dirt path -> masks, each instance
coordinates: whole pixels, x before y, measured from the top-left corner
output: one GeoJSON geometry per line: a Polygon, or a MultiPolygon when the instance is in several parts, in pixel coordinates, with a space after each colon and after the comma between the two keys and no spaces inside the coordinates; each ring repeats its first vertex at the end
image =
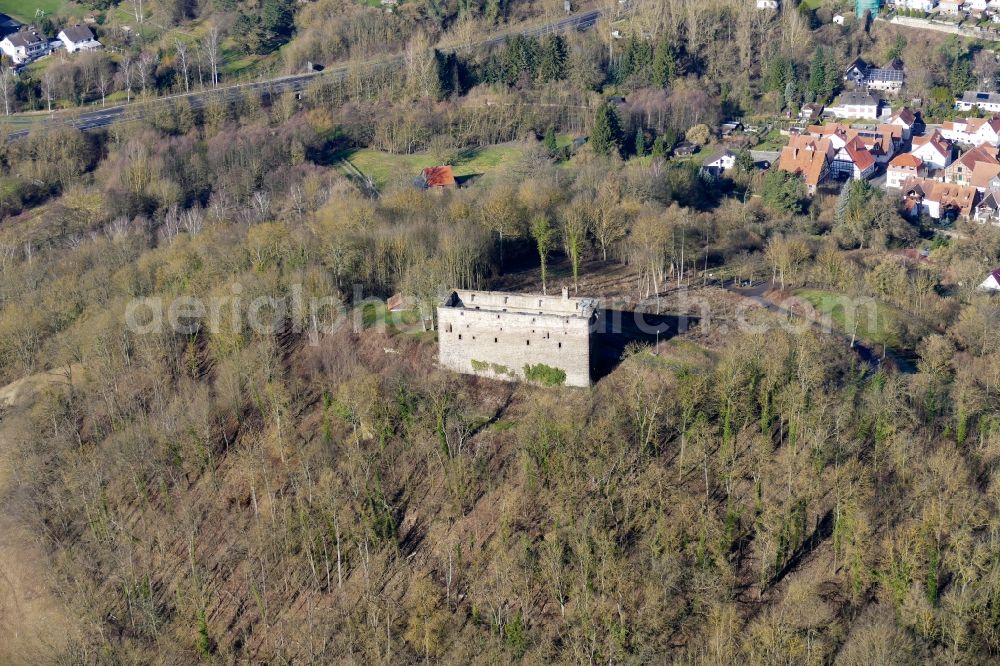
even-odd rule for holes
{"type": "Polygon", "coordinates": [[[17,463],[11,444],[14,434],[24,427],[25,414],[44,387],[54,383],[68,381],[66,373],[54,372],[26,377],[0,388],[0,664],[45,664],[57,662],[67,646],[69,638],[77,629],[75,619],[52,589],[47,553],[8,499],[17,463]]]}

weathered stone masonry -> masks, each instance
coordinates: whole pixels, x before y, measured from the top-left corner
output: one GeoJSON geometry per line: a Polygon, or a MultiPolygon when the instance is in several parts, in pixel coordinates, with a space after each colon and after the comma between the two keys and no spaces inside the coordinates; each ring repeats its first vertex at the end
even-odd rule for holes
{"type": "Polygon", "coordinates": [[[565,385],[585,387],[591,385],[591,327],[595,317],[597,302],[593,299],[570,299],[564,290],[562,297],[461,290],[453,292],[438,308],[439,340],[439,356],[441,365],[454,371],[510,380],[524,378],[525,366],[543,364],[566,371],[565,385]]]}

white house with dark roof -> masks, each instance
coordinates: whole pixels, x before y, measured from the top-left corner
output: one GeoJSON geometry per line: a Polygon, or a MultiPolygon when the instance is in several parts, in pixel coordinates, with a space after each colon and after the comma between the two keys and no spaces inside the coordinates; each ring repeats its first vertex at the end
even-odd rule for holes
{"type": "Polygon", "coordinates": [[[724,149],[712,155],[703,163],[702,170],[706,174],[717,177],[723,173],[734,168],[736,160],[736,153],[728,149],[724,149]]]}
{"type": "Polygon", "coordinates": [[[881,68],[873,67],[860,58],[856,58],[848,67],[844,76],[844,80],[853,84],[860,89],[876,90],[893,94],[900,92],[905,79],[903,64],[898,60],[894,59],[881,68]]]}
{"type": "Polygon", "coordinates": [[[962,98],[956,99],[955,108],[961,110],[971,110],[976,107],[988,112],[1000,112],[1000,93],[996,93],[979,91],[966,91],[962,98]]]}
{"type": "Polygon", "coordinates": [[[911,138],[913,131],[918,122],[916,114],[908,107],[904,106],[890,117],[888,124],[895,125],[902,128],[902,138],[908,140],[911,138]]]}
{"type": "Polygon", "coordinates": [[[88,26],[79,25],[65,26],[58,34],[58,38],[65,46],[68,53],[74,53],[80,51],[96,50],[102,48],[102,44],[97,40],[88,26]]]}
{"type": "Polygon", "coordinates": [[[867,86],[869,90],[876,90],[893,94],[899,93],[905,81],[905,77],[903,65],[899,60],[894,60],[881,68],[874,68],[869,70],[867,78],[867,86]]]}
{"type": "Polygon", "coordinates": [[[32,27],[6,36],[0,43],[0,50],[11,59],[14,64],[18,65],[25,64],[49,53],[49,41],[32,27]]]}
{"type": "Polygon", "coordinates": [[[852,118],[876,120],[880,117],[881,102],[877,97],[865,92],[852,91],[841,94],[832,106],[827,107],[826,112],[840,118],[852,118]]]}
{"type": "MultiPolygon", "coordinates": [[[[974,218],[977,222],[984,223],[990,223],[996,225],[1000,225],[1000,201],[998,201],[995,191],[992,190],[987,193],[974,210],[974,218]]],[[[1000,289],[997,285],[994,289],[1000,289]]],[[[992,273],[996,274],[997,270],[992,273]]]]}

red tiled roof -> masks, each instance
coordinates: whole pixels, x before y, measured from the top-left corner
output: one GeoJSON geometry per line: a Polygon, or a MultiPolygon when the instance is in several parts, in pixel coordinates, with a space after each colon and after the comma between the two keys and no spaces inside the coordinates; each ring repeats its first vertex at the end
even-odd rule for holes
{"type": "Polygon", "coordinates": [[[904,153],[893,158],[889,164],[890,167],[901,168],[912,168],[919,169],[923,164],[923,160],[917,156],[909,153],[904,153]]]}
{"type": "Polygon", "coordinates": [[[953,206],[959,209],[961,214],[965,216],[970,215],[978,197],[978,190],[974,187],[940,182],[922,178],[914,178],[910,177],[904,182],[902,188],[905,193],[914,190],[921,191],[924,199],[937,202],[942,206],[953,206]]]}
{"type": "Polygon", "coordinates": [[[844,146],[856,168],[863,172],[875,164],[875,159],[871,153],[859,139],[855,137],[844,146]]]}
{"type": "Polygon", "coordinates": [[[956,162],[972,171],[976,169],[979,164],[987,164],[996,165],[1000,163],[997,158],[997,151],[996,147],[986,144],[971,149],[962,155],[956,162]]]}
{"type": "Polygon", "coordinates": [[[832,149],[829,139],[817,139],[804,135],[792,137],[788,145],[782,149],[779,157],[778,168],[784,171],[803,175],[805,182],[811,186],[817,185],[832,149]]]}
{"type": "Polygon", "coordinates": [[[978,163],[972,171],[970,175],[969,181],[971,185],[984,190],[988,187],[990,182],[1000,174],[1000,164],[978,163]]]}
{"type": "Polygon", "coordinates": [[[458,185],[451,166],[438,166],[424,168],[422,174],[427,187],[449,187],[458,185]]]}

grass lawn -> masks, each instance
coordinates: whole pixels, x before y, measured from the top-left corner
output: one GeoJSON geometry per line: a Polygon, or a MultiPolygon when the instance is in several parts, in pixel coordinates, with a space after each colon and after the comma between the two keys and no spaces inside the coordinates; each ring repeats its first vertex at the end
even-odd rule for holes
{"type": "Polygon", "coordinates": [[[30,23],[34,21],[36,10],[40,9],[44,11],[47,16],[53,14],[62,8],[67,2],[67,0],[0,0],[0,13],[5,13],[23,23],[30,23]]]}
{"type": "Polygon", "coordinates": [[[854,322],[857,318],[857,335],[860,340],[872,343],[883,344],[891,348],[900,348],[899,323],[904,315],[893,307],[880,303],[869,301],[867,305],[858,306],[856,315],[847,312],[847,305],[856,299],[834,292],[812,289],[795,290],[795,295],[806,300],[815,307],[818,313],[829,314],[834,325],[847,335],[854,333],[854,322]]]}
{"type": "MultiPolygon", "coordinates": [[[[413,180],[423,168],[438,165],[433,156],[427,153],[418,153],[406,155],[397,155],[369,149],[360,149],[344,155],[353,165],[375,182],[376,187],[381,188],[390,183],[413,180]]],[[[482,174],[516,161],[523,153],[524,147],[517,143],[491,146],[463,152],[452,168],[457,177],[482,174]]]]}
{"type": "Polygon", "coordinates": [[[757,145],[753,146],[752,150],[761,151],[772,151],[781,150],[788,142],[788,137],[782,135],[779,129],[773,129],[761,138],[761,142],[757,145]]]}
{"type": "Polygon", "coordinates": [[[819,8],[822,4],[822,0],[803,0],[800,5],[810,10],[815,10],[819,8]]]}

